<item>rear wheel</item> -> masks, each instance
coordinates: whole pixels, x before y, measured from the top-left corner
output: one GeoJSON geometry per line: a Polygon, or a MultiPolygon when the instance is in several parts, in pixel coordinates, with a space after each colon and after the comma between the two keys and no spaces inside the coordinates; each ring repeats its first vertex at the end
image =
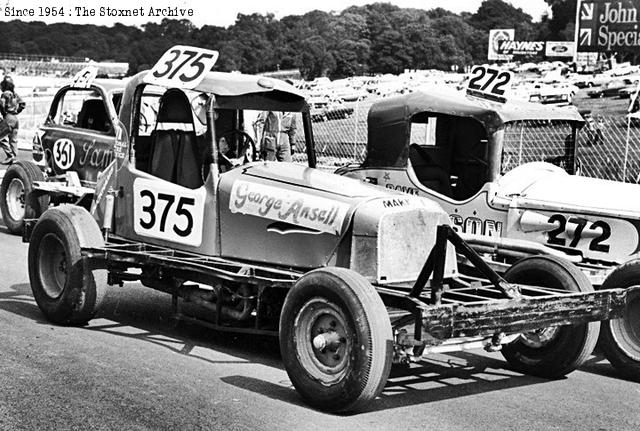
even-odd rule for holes
{"type": "MultiPolygon", "coordinates": [[[[547,378],[556,378],[564,376],[577,368],[591,355],[598,338],[600,322],[591,322],[582,324],[549,327],[525,333],[513,342],[502,347],[502,353],[512,367],[520,372],[547,378]]],[[[562,259],[551,256],[531,256],[518,261],[505,273],[504,278],[511,283],[525,284],[559,289],[575,292],[586,292],[593,291],[593,287],[585,275],[572,264],[562,259]]]]}
{"type": "MultiPolygon", "coordinates": [[[[624,376],[640,382],[640,295],[634,295],[629,300],[624,317],[602,322],[599,343],[601,350],[614,367],[624,376]]],[[[640,285],[640,258],[623,264],[610,273],[602,285],[602,289],[619,288],[625,288],[636,285],[640,285]]]]}
{"type": "Polygon", "coordinates": [[[351,270],[333,267],[314,270],[302,276],[288,294],[280,318],[280,347],[285,368],[295,388],[309,404],[320,409],[333,412],[357,410],[376,397],[383,389],[390,372],[393,350],[392,331],[386,308],[376,291],[366,279],[351,270]]]}
{"type": "Polygon", "coordinates": [[[23,220],[26,218],[38,218],[47,207],[49,202],[48,196],[41,196],[36,198],[34,194],[32,194],[34,181],[44,181],[44,175],[34,163],[29,161],[18,161],[10,166],[5,173],[4,177],[0,186],[0,209],[2,213],[4,223],[12,234],[21,234],[23,229],[23,220]]]}
{"type": "Polygon", "coordinates": [[[35,300],[47,319],[57,324],[80,325],[89,321],[99,309],[105,293],[107,275],[105,270],[91,270],[81,256],[81,247],[100,247],[104,245],[101,233],[97,224],[88,212],[82,207],[64,205],[46,211],[35,226],[31,236],[28,254],[29,278],[35,300]]]}

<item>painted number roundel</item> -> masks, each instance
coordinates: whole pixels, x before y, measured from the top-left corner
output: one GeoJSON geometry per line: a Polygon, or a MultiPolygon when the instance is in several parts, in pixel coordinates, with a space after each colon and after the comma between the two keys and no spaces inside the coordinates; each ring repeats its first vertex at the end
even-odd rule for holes
{"type": "Polygon", "coordinates": [[[195,88],[212,68],[216,62],[218,57],[219,52],[195,47],[177,45],[166,51],[146,76],[144,80],[148,83],[162,86],[187,89],[195,88]]]}
{"type": "Polygon", "coordinates": [[[73,142],[68,139],[58,139],[53,146],[53,157],[55,165],[59,167],[60,169],[65,170],[69,169],[72,165],[75,159],[75,148],[73,142]]]}

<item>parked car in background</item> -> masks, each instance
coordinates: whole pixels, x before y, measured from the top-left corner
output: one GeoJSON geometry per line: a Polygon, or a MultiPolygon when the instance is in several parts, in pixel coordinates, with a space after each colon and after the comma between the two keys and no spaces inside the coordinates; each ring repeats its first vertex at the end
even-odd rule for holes
{"type": "Polygon", "coordinates": [[[606,84],[612,80],[611,76],[600,74],[575,74],[568,78],[570,83],[580,88],[589,88],[606,84]]]}
{"type": "Polygon", "coordinates": [[[636,88],[635,87],[632,81],[627,79],[618,79],[607,83],[597,88],[588,91],[587,93],[590,98],[614,97],[619,95],[619,91],[630,87],[636,88]]]}
{"type": "Polygon", "coordinates": [[[320,103],[310,104],[311,108],[311,118],[313,122],[321,122],[340,119],[346,119],[352,116],[354,112],[354,108],[339,100],[333,99],[329,99],[320,103]]]}

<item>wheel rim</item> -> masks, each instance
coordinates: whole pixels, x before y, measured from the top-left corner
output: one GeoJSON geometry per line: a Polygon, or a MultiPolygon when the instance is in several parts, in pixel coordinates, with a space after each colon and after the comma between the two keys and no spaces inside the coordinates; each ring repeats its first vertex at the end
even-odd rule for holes
{"type": "Polygon", "coordinates": [[[23,219],[25,212],[25,188],[23,182],[18,178],[11,179],[11,181],[7,189],[7,207],[10,217],[14,220],[19,220],[23,219]]]}
{"type": "Polygon", "coordinates": [[[58,298],[63,292],[67,277],[67,261],[64,246],[62,242],[57,235],[50,233],[43,237],[38,251],[39,273],[40,282],[45,293],[52,299],[58,298]]]}
{"type": "Polygon", "coordinates": [[[294,333],[297,357],[301,365],[311,377],[323,384],[330,385],[340,380],[347,372],[350,360],[350,354],[352,343],[346,316],[341,308],[325,299],[319,298],[313,298],[304,305],[296,316],[294,324],[294,333]]]}
{"type": "Polygon", "coordinates": [[[555,326],[551,327],[542,328],[537,330],[524,333],[521,334],[519,340],[525,345],[531,348],[535,348],[536,349],[541,348],[549,344],[555,340],[558,335],[560,331],[560,327],[555,326]]]}
{"type": "Polygon", "coordinates": [[[609,326],[611,334],[619,348],[628,356],[636,361],[640,361],[640,296],[636,296],[627,305],[625,318],[613,319],[609,321],[609,326]]]}

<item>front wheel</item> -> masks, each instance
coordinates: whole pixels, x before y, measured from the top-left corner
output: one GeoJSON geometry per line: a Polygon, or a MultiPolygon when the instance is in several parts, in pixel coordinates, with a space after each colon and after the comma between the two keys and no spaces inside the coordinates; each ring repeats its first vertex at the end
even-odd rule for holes
{"type": "Polygon", "coordinates": [[[287,295],[280,318],[280,347],[285,368],[295,388],[310,405],[323,410],[333,412],[343,412],[357,410],[376,397],[383,389],[390,372],[393,350],[391,324],[385,307],[380,297],[368,281],[349,269],[330,267],[313,270],[301,277],[287,295]]]}
{"type": "MultiPolygon", "coordinates": [[[[618,372],[627,378],[640,382],[640,296],[636,295],[630,298],[623,317],[602,322],[599,343],[601,350],[618,372]]],[[[619,288],[626,288],[640,284],[640,258],[623,264],[610,273],[602,285],[602,289],[619,288]]]]}
{"type": "MultiPolygon", "coordinates": [[[[519,338],[503,347],[502,353],[512,367],[520,372],[547,378],[559,378],[575,370],[590,356],[597,342],[600,322],[591,322],[580,324],[550,327],[522,334],[519,338]]],[[[560,289],[573,292],[593,292],[593,287],[585,275],[572,264],[562,259],[551,256],[531,256],[517,262],[503,275],[507,282],[560,289]]]]}
{"type": "Polygon", "coordinates": [[[33,193],[33,185],[34,181],[44,181],[44,175],[34,163],[29,161],[18,161],[10,166],[5,173],[4,177],[0,186],[0,209],[2,213],[3,220],[10,233],[15,234],[21,234],[23,229],[23,220],[26,218],[38,218],[46,209],[49,203],[48,196],[42,196],[36,197],[33,193]]]}
{"type": "Polygon", "coordinates": [[[103,239],[97,223],[83,207],[64,205],[46,211],[37,223],[32,232],[28,253],[28,266],[30,283],[34,297],[39,307],[47,319],[54,323],[66,325],[82,325],[89,321],[99,309],[105,293],[107,275],[105,270],[91,270],[81,255],[81,248],[86,247],[100,247],[104,245],[103,239]]]}

